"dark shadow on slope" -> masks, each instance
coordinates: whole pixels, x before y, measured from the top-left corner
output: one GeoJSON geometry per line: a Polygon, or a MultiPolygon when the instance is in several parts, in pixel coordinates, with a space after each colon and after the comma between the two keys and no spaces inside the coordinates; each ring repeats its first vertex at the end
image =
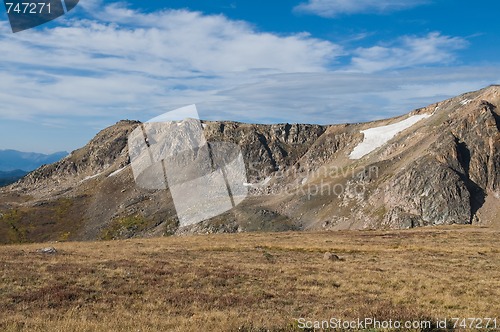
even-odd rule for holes
{"type": "Polygon", "coordinates": [[[486,110],[490,111],[495,120],[496,126],[499,131],[500,131],[500,114],[496,112],[498,112],[498,108],[493,104],[485,100],[482,100],[480,106],[484,107],[486,110]]]}
{"type": "Polygon", "coordinates": [[[500,115],[498,114],[494,111],[491,112],[495,120],[496,124],[498,130],[500,131],[500,115]]]}
{"type": "Polygon", "coordinates": [[[471,211],[470,222],[472,223],[473,218],[477,212],[483,205],[485,202],[486,194],[483,188],[481,188],[478,184],[471,180],[469,174],[471,158],[471,153],[466,143],[464,142],[458,142],[458,139],[456,139],[456,148],[457,152],[458,160],[464,170],[465,173],[455,171],[461,178],[470,194],[470,201],[471,211]]]}
{"type": "Polygon", "coordinates": [[[258,139],[267,153],[273,168],[273,171],[277,171],[278,169],[276,161],[270,148],[266,137],[262,134],[261,133],[257,133],[257,135],[258,139]]]}
{"type": "Polygon", "coordinates": [[[469,174],[470,166],[471,155],[470,151],[465,142],[459,142],[458,139],[455,139],[456,143],[456,148],[457,152],[458,160],[465,172],[465,174],[469,174]]]}

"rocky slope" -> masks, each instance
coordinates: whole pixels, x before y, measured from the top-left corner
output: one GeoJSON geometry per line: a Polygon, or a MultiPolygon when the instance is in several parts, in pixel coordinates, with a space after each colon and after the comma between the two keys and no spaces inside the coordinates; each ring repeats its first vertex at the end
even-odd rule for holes
{"type": "Polygon", "coordinates": [[[323,126],[294,124],[258,125],[229,122],[204,122],[204,132],[208,142],[231,142],[240,146],[246,166],[250,195],[237,207],[219,216],[193,226],[179,227],[169,190],[144,190],[135,184],[130,164],[127,141],[128,135],[141,124],[134,121],[122,121],[102,131],[88,144],[57,163],[41,167],[18,182],[0,190],[0,242],[78,239],[89,240],[190,233],[324,229],[406,228],[420,226],[450,224],[494,224],[500,220],[500,86],[491,86],[482,90],[465,94],[392,119],[360,124],[323,126]],[[393,128],[417,115],[422,115],[423,119],[403,130],[360,159],[350,159],[351,152],[365,139],[364,130],[380,127],[382,132],[387,128],[393,128]]]}

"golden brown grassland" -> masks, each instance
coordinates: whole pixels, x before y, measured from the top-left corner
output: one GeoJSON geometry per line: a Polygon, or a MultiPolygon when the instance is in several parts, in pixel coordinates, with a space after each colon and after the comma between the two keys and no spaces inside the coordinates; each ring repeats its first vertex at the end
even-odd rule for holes
{"type": "Polygon", "coordinates": [[[175,237],[104,242],[8,245],[0,247],[0,331],[268,331],[299,331],[297,319],[328,320],[333,317],[348,319],[371,317],[381,320],[420,320],[459,317],[500,317],[500,230],[474,227],[446,227],[401,231],[360,231],[301,233],[261,233],[175,237]],[[54,245],[59,253],[51,255],[36,253],[36,249],[54,245]],[[325,251],[337,254],[343,260],[333,261],[323,259],[325,251]]]}

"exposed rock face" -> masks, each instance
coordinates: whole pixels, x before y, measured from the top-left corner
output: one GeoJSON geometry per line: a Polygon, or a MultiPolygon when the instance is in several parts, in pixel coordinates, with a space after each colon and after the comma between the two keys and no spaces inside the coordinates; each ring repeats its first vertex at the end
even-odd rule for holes
{"type": "Polygon", "coordinates": [[[259,125],[230,122],[204,122],[205,137],[210,142],[230,142],[240,146],[247,169],[248,182],[256,185],[250,188],[250,197],[234,209],[205,222],[180,229],[169,190],[144,190],[135,185],[130,165],[127,142],[128,135],[141,123],[133,121],[122,121],[102,131],[86,146],[57,163],[42,167],[15,184],[0,190],[0,235],[0,242],[70,239],[91,239],[172,234],[315,229],[378,228],[404,228],[432,225],[481,223],[486,224],[500,221],[500,114],[500,86],[491,87],[428,106],[397,118],[363,124],[322,126],[293,124],[259,125]],[[349,155],[363,139],[362,130],[397,123],[416,113],[430,116],[396,135],[389,142],[358,160],[349,160],[349,155]]]}
{"type": "Polygon", "coordinates": [[[432,158],[428,157],[418,161],[408,169],[406,169],[394,176],[386,190],[386,205],[389,210],[385,217],[385,224],[391,227],[410,227],[430,225],[453,224],[466,224],[471,222],[471,195],[461,177],[456,171],[432,158]]]}
{"type": "Polygon", "coordinates": [[[279,170],[295,165],[299,159],[304,155],[325,131],[328,127],[316,125],[288,124],[268,125],[261,125],[245,124],[230,122],[206,122],[205,134],[208,141],[215,141],[231,142],[237,144],[242,148],[248,171],[250,177],[255,177],[259,179],[279,170]]]}
{"type": "MultiPolygon", "coordinates": [[[[430,146],[429,153],[426,157],[419,160],[408,169],[396,175],[391,183],[393,190],[387,190],[389,198],[387,202],[389,206],[396,206],[406,213],[417,216],[418,225],[452,224],[459,223],[465,224],[474,222],[478,217],[477,212],[483,205],[488,195],[495,196],[499,185],[498,181],[500,157],[498,146],[500,142],[498,108],[484,97],[498,103],[498,87],[492,87],[473,99],[466,98],[460,103],[460,107],[448,115],[449,120],[439,126],[437,140],[430,146]]],[[[400,223],[412,218],[396,218],[396,223],[400,223]]]]}

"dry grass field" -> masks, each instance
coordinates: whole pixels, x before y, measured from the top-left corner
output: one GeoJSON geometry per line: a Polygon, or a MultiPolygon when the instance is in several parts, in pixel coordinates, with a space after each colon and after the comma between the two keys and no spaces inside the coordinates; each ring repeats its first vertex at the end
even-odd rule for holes
{"type": "Polygon", "coordinates": [[[486,228],[470,227],[446,227],[399,231],[361,231],[298,233],[261,233],[175,237],[104,242],[11,245],[0,247],[0,331],[284,331],[301,331],[301,321],[321,321],[337,318],[345,320],[370,317],[382,320],[410,321],[478,317],[500,317],[500,231],[486,228]],[[59,251],[55,254],[37,253],[37,249],[53,246],[59,251]],[[339,260],[324,259],[326,251],[339,255],[339,260]]]}

